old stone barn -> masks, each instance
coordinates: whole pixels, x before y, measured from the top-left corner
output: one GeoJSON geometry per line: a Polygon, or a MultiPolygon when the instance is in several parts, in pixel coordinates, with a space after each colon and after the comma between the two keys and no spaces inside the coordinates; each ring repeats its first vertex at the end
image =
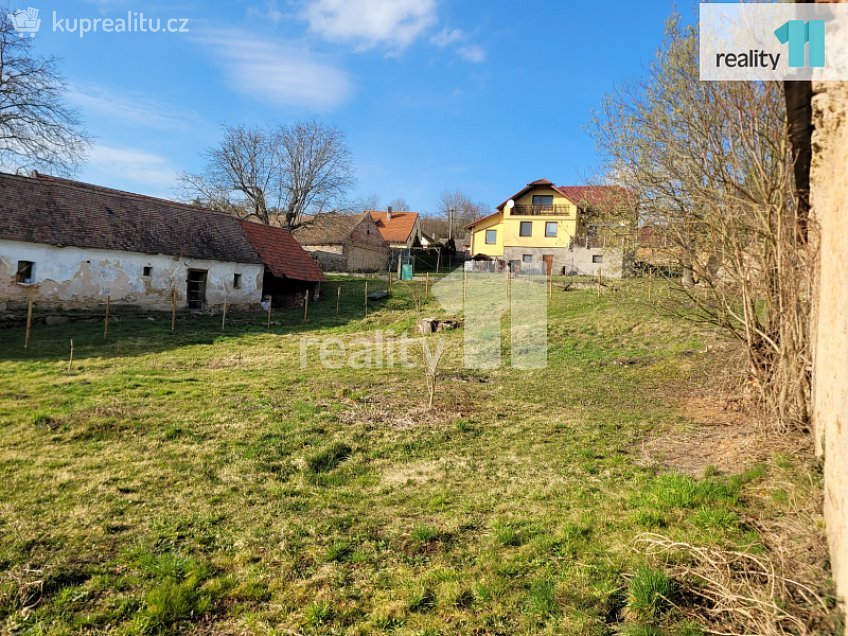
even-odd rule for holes
{"type": "Polygon", "coordinates": [[[114,306],[127,306],[155,310],[170,310],[174,301],[179,309],[206,311],[226,304],[235,309],[259,309],[265,292],[273,296],[276,304],[303,297],[306,289],[316,293],[324,274],[288,231],[244,222],[231,216],[181,203],[129,193],[45,175],[21,176],[0,173],[0,309],[14,310],[33,301],[41,307],[62,310],[91,309],[109,298],[114,306]]]}

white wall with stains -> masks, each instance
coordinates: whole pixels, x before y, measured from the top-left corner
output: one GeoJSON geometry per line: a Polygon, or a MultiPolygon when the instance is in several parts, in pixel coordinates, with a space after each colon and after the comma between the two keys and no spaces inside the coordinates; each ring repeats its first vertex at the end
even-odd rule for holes
{"type": "Polygon", "coordinates": [[[178,309],[187,307],[187,269],[207,270],[206,307],[222,306],[225,300],[234,308],[260,304],[264,266],[259,264],[240,264],[128,252],[68,247],[0,240],[0,309],[14,307],[32,299],[41,306],[59,309],[91,309],[104,302],[108,296],[114,305],[130,305],[153,310],[170,310],[172,289],[176,288],[178,309]],[[28,285],[17,283],[16,278],[19,261],[35,262],[33,283],[28,285]],[[234,274],[241,274],[240,288],[234,288],[234,274]],[[144,276],[144,267],[151,267],[150,276],[144,276]]]}

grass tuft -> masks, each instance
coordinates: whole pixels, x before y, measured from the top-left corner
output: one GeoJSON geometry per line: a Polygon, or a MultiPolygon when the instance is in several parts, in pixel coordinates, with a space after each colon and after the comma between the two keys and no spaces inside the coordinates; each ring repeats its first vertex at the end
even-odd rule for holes
{"type": "Polygon", "coordinates": [[[642,619],[651,620],[658,618],[671,607],[671,602],[675,589],[673,582],[663,571],[648,567],[641,567],[635,571],[628,584],[627,607],[632,614],[642,619]]]}

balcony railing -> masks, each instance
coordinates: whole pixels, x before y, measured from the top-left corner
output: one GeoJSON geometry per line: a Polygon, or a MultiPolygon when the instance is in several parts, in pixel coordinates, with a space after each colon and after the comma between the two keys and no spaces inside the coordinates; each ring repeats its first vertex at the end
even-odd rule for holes
{"type": "Polygon", "coordinates": [[[528,216],[553,215],[568,216],[571,212],[571,206],[565,205],[515,205],[511,211],[511,215],[516,216],[528,216]]]}

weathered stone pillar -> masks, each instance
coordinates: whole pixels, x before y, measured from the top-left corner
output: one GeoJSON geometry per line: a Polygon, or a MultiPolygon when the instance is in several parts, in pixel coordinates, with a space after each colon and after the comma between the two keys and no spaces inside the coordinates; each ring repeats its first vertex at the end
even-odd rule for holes
{"type": "Polygon", "coordinates": [[[817,441],[825,456],[825,514],[831,551],[833,574],[839,595],[844,599],[848,594],[848,82],[814,83],[813,112],[813,155],[811,173],[811,205],[818,230],[817,237],[819,256],[818,300],[814,328],[816,336],[814,355],[814,416],[817,441]]]}

